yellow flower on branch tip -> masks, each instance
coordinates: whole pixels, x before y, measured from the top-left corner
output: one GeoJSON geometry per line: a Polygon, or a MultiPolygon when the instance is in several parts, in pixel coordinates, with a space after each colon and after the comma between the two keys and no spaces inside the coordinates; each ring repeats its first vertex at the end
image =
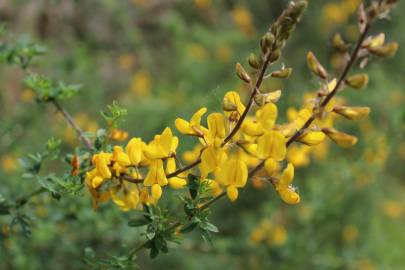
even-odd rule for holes
{"type": "Polygon", "coordinates": [[[111,178],[112,175],[110,170],[107,166],[111,164],[111,159],[112,155],[111,153],[107,153],[101,152],[99,153],[94,155],[92,159],[93,164],[95,165],[98,173],[102,178],[111,178]]]}
{"type": "Polygon", "coordinates": [[[325,138],[325,134],[323,132],[319,131],[308,131],[310,132],[305,132],[303,135],[298,138],[298,141],[306,145],[310,146],[317,145],[323,142],[325,138]]]}
{"type": "Polygon", "coordinates": [[[272,158],[277,161],[281,161],[285,158],[287,150],[286,146],[285,137],[278,131],[272,130],[259,137],[257,141],[257,154],[259,158],[263,159],[272,158]]]}
{"type": "Polygon", "coordinates": [[[169,184],[163,167],[163,161],[160,159],[155,159],[153,160],[152,160],[149,166],[149,170],[147,175],[144,181],[144,185],[147,186],[151,186],[155,184],[158,184],[162,186],[169,184]]]}
{"type": "Polygon", "coordinates": [[[248,170],[247,166],[243,161],[235,159],[230,159],[232,160],[225,161],[221,168],[220,172],[219,172],[217,181],[227,187],[227,192],[228,198],[232,201],[236,200],[238,196],[237,188],[244,187],[246,184],[248,176],[248,170]]]}
{"type": "Polygon", "coordinates": [[[223,115],[219,113],[212,113],[207,117],[208,127],[208,135],[207,142],[219,148],[222,142],[225,137],[225,120],[223,115]]]}
{"type": "Polygon", "coordinates": [[[202,127],[200,123],[201,121],[201,117],[207,112],[207,108],[203,107],[204,108],[199,109],[192,117],[189,122],[181,118],[177,118],[175,121],[175,125],[179,132],[186,135],[198,136],[201,137],[204,135],[204,131],[206,131],[206,128],[202,127]]]}
{"type": "Polygon", "coordinates": [[[200,166],[199,165],[201,175],[201,179],[205,179],[208,175],[211,171],[212,172],[218,167],[227,159],[227,155],[225,150],[219,147],[215,147],[214,145],[210,145],[202,151],[201,157],[201,161],[200,166]]]}
{"type": "Polygon", "coordinates": [[[350,135],[336,130],[337,129],[331,128],[323,128],[322,131],[332,140],[338,145],[345,148],[350,147],[356,144],[358,140],[355,136],[350,135]]]}
{"type": "Polygon", "coordinates": [[[132,165],[138,166],[141,162],[143,158],[143,152],[146,146],[146,144],[139,138],[132,138],[128,143],[126,147],[126,152],[129,158],[132,165]]]}

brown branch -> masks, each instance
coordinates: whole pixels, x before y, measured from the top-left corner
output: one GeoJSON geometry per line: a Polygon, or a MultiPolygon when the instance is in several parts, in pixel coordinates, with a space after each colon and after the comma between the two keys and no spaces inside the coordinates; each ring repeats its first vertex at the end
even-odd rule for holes
{"type": "Polygon", "coordinates": [[[84,135],[84,131],[79,127],[71,115],[55,100],[52,100],[52,102],[56,108],[63,116],[69,124],[76,132],[79,138],[85,146],[88,149],[92,149],[92,145],[89,139],[84,135]]]}

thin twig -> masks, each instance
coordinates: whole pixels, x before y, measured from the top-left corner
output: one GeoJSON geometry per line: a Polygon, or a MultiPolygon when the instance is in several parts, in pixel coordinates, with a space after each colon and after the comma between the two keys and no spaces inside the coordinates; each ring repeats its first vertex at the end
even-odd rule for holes
{"type": "Polygon", "coordinates": [[[52,102],[56,108],[63,116],[69,124],[76,132],[80,140],[82,141],[86,148],[91,149],[92,149],[92,145],[89,139],[85,136],[84,132],[78,125],[70,114],[55,100],[52,100],[52,102]]]}

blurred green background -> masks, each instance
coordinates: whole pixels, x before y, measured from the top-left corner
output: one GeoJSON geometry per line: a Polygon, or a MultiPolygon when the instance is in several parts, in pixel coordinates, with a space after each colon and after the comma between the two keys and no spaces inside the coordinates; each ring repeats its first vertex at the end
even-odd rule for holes
{"type": "MultiPolygon", "coordinates": [[[[338,121],[337,128],[359,136],[359,143],[351,149],[340,149],[331,143],[308,155],[310,164],[295,157],[301,165],[296,172],[295,184],[299,187],[302,201],[298,206],[289,206],[282,203],[271,186],[250,185],[242,191],[237,202],[222,201],[212,207],[213,222],[220,228],[212,247],[203,242],[198,235],[187,236],[181,245],[172,245],[169,253],[151,261],[147,254],[141,252],[136,260],[143,269],[404,269],[405,233],[405,143],[404,139],[405,123],[405,53],[401,48],[405,41],[404,21],[400,19],[405,7],[403,0],[392,14],[392,19],[381,21],[372,33],[386,32],[386,40],[397,40],[401,46],[395,57],[381,61],[371,61],[367,69],[371,80],[366,90],[358,91],[348,90],[342,93],[348,104],[372,107],[372,112],[369,119],[354,122],[338,121]]],[[[257,51],[259,39],[289,1],[278,0],[70,0],[40,0],[36,1],[8,0],[0,2],[0,19],[9,32],[7,40],[30,39],[47,48],[46,54],[35,61],[32,70],[71,83],[82,83],[82,93],[64,104],[84,130],[93,132],[104,125],[99,112],[115,99],[129,111],[123,128],[132,136],[140,136],[147,140],[168,125],[173,128],[175,117],[187,118],[198,108],[205,105],[211,110],[221,111],[222,96],[227,90],[235,89],[245,95],[247,91],[234,74],[235,62],[245,62],[249,53],[257,51]]],[[[27,238],[16,229],[9,230],[10,216],[0,216],[0,269],[86,269],[80,261],[89,246],[100,256],[122,253],[140,241],[140,230],[127,227],[128,213],[121,212],[110,202],[93,211],[90,196],[84,191],[82,196],[67,196],[58,201],[46,194],[36,197],[20,210],[32,220],[32,236],[27,238]]],[[[24,73],[16,66],[1,65],[0,71],[0,193],[5,198],[16,198],[38,188],[38,183],[21,177],[22,171],[16,159],[39,150],[51,135],[64,140],[63,149],[67,154],[78,143],[74,133],[51,106],[38,105],[33,99],[33,93],[23,85],[24,73]]],[[[344,0],[330,1],[312,0],[307,11],[284,51],[282,62],[295,71],[287,81],[268,80],[263,88],[267,90],[282,88],[283,92],[279,105],[280,117],[285,120],[287,107],[300,107],[305,93],[318,87],[318,82],[307,69],[305,59],[307,51],[312,50],[331,71],[336,65],[329,47],[334,32],[340,32],[347,41],[354,42],[358,35],[355,16],[359,0],[344,0]]],[[[46,171],[66,172],[70,166],[50,163],[46,171]]],[[[179,149],[190,149],[192,141],[186,139],[179,149]]]]}

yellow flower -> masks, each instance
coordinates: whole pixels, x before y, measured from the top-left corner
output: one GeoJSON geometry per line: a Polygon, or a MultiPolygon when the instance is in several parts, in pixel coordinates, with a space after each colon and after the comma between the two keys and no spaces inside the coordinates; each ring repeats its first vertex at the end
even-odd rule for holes
{"type": "Polygon", "coordinates": [[[207,117],[208,127],[208,131],[207,140],[206,140],[209,144],[213,144],[216,147],[220,147],[220,146],[222,142],[225,137],[225,120],[223,115],[219,113],[212,113],[207,117]]]}
{"type": "Polygon", "coordinates": [[[129,188],[124,184],[114,187],[113,187],[109,190],[112,201],[117,205],[124,211],[128,211],[128,210],[136,208],[139,202],[139,192],[137,188],[135,187],[131,189],[127,189],[129,188]]]}
{"type": "MultiPolygon", "coordinates": [[[[180,189],[184,187],[187,183],[187,181],[183,178],[185,178],[187,174],[185,173],[184,173],[177,176],[169,178],[168,181],[170,186],[174,189],[180,189]]],[[[168,174],[172,173],[176,171],[176,162],[175,158],[168,158],[166,164],[166,174],[168,174]]]]}
{"type": "Polygon", "coordinates": [[[241,101],[241,99],[238,93],[234,91],[229,91],[224,95],[223,102],[223,107],[225,114],[228,118],[234,118],[236,121],[242,115],[245,110],[245,107],[241,101]]]}
{"type": "Polygon", "coordinates": [[[370,108],[368,107],[355,107],[341,106],[337,106],[332,110],[336,113],[350,120],[357,120],[368,116],[370,112],[370,108]]]}
{"type": "Polygon", "coordinates": [[[208,108],[202,107],[204,108],[199,109],[192,117],[189,122],[181,118],[177,118],[175,121],[175,125],[179,132],[186,135],[189,135],[203,137],[206,132],[206,128],[202,127],[200,123],[201,121],[201,117],[206,113],[207,109],[208,108]]]}
{"type": "Polygon", "coordinates": [[[323,142],[325,138],[325,134],[323,132],[319,131],[308,131],[310,132],[305,132],[303,135],[298,138],[298,141],[306,145],[310,146],[317,145],[323,142]]]}
{"type": "Polygon", "coordinates": [[[210,145],[202,151],[201,158],[201,162],[199,167],[200,169],[201,175],[201,179],[205,179],[208,175],[209,173],[214,171],[215,170],[227,159],[227,155],[225,150],[219,147],[215,147],[214,145],[210,145]]]}
{"type": "Polygon", "coordinates": [[[145,156],[150,160],[155,159],[160,159],[169,157],[173,154],[174,154],[176,149],[178,145],[178,138],[175,136],[173,136],[171,129],[167,127],[160,135],[155,135],[154,139],[145,147],[144,152],[145,156]]]}
{"type": "Polygon", "coordinates": [[[271,158],[267,158],[264,164],[264,167],[266,171],[269,175],[272,175],[278,171],[279,167],[279,166],[278,162],[271,158]]]}
{"type": "Polygon", "coordinates": [[[323,128],[322,131],[332,140],[338,145],[345,148],[350,147],[356,144],[358,140],[355,136],[350,135],[336,130],[337,129],[331,128],[323,128]]]}
{"type": "Polygon", "coordinates": [[[13,157],[9,155],[5,155],[1,160],[1,164],[2,168],[5,172],[12,172],[16,170],[17,170],[18,166],[16,158],[13,157]]]}
{"type": "Polygon", "coordinates": [[[138,166],[141,162],[144,156],[143,157],[143,152],[146,146],[146,144],[139,138],[132,138],[128,143],[126,147],[126,152],[129,158],[132,165],[138,166]]]}
{"type": "Polygon", "coordinates": [[[128,133],[123,130],[119,129],[113,129],[110,133],[109,137],[113,140],[118,141],[123,141],[127,139],[128,137],[128,133]]]}
{"type": "Polygon", "coordinates": [[[276,246],[283,246],[287,241],[288,235],[286,229],[285,230],[284,226],[278,225],[272,230],[271,237],[269,240],[269,244],[276,246]]]}
{"type": "Polygon", "coordinates": [[[287,167],[283,172],[280,177],[278,182],[276,184],[276,189],[280,196],[283,201],[289,204],[296,204],[300,202],[300,197],[296,191],[290,185],[294,177],[294,168],[293,166],[290,162],[287,167]]]}
{"type": "Polygon", "coordinates": [[[272,158],[277,161],[281,161],[285,158],[287,150],[286,146],[285,137],[278,131],[271,131],[267,132],[262,136],[258,138],[257,145],[257,153],[259,158],[263,159],[272,158]]]}
{"type": "Polygon", "coordinates": [[[220,183],[227,187],[227,193],[228,197],[231,201],[235,201],[238,196],[238,192],[237,188],[243,187],[246,185],[248,174],[248,169],[245,163],[240,160],[233,159],[224,162],[216,180],[220,183]]]}
{"type": "Polygon", "coordinates": [[[231,15],[234,22],[239,28],[246,36],[250,36],[253,34],[254,30],[251,13],[244,7],[240,6],[236,6],[232,11],[231,15]]]}
{"type": "Polygon", "coordinates": [[[93,163],[96,167],[97,173],[103,178],[111,178],[112,175],[110,170],[108,166],[109,165],[111,164],[111,159],[112,155],[113,154],[109,153],[100,152],[99,154],[95,154],[92,159],[93,163]]]}
{"type": "Polygon", "coordinates": [[[149,72],[145,70],[139,70],[133,77],[130,88],[132,92],[138,96],[144,97],[145,96],[149,95],[149,94],[151,90],[151,76],[149,72]]]}
{"type": "Polygon", "coordinates": [[[168,180],[167,180],[163,165],[163,161],[160,159],[155,159],[153,160],[152,160],[149,166],[149,170],[147,175],[144,181],[144,185],[147,186],[151,186],[155,184],[159,184],[161,186],[167,185],[168,184],[168,180]]]}
{"type": "Polygon", "coordinates": [[[187,45],[187,50],[189,55],[194,59],[200,61],[206,59],[208,54],[206,49],[200,45],[195,43],[194,43],[187,45]]]}

